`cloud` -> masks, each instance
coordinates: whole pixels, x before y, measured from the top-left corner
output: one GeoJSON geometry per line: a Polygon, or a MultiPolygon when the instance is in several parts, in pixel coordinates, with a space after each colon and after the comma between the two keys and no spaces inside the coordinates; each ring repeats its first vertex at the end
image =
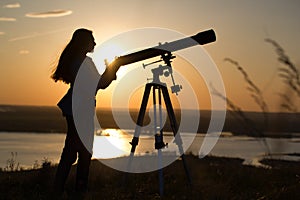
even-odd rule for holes
{"type": "Polygon", "coordinates": [[[17,37],[16,37],[8,40],[11,42],[21,40],[32,38],[37,37],[35,36],[39,36],[39,34],[38,33],[33,33],[33,34],[17,37]]]}
{"type": "Polygon", "coordinates": [[[29,54],[29,51],[27,50],[21,50],[20,49],[19,54],[24,55],[29,54]]]}
{"type": "Polygon", "coordinates": [[[69,30],[70,27],[64,27],[66,28],[51,31],[39,33],[40,32],[35,32],[28,35],[25,35],[9,39],[10,43],[11,42],[27,39],[34,38],[36,37],[48,35],[61,32],[66,32],[64,31],[69,30]]]}
{"type": "Polygon", "coordinates": [[[51,10],[53,11],[40,12],[28,13],[25,15],[26,17],[35,18],[44,18],[55,17],[59,17],[68,15],[72,14],[72,11],[68,10],[51,10]]]}
{"type": "Polygon", "coordinates": [[[22,6],[18,3],[13,3],[15,4],[9,4],[2,6],[5,8],[19,8],[22,6]]]}
{"type": "Polygon", "coordinates": [[[0,36],[5,34],[5,33],[0,31],[0,36]]]}
{"type": "Polygon", "coordinates": [[[1,17],[0,16],[0,21],[16,21],[16,19],[15,18],[1,17]]]}

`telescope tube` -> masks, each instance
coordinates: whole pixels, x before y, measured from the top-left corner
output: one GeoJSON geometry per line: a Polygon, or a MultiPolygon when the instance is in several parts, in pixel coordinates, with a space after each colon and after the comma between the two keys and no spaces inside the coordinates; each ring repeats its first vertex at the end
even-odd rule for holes
{"type": "Polygon", "coordinates": [[[126,65],[147,59],[166,54],[172,52],[191,47],[197,45],[202,45],[216,41],[216,37],[215,33],[213,29],[210,29],[199,33],[190,37],[185,38],[174,41],[168,43],[160,44],[157,46],[129,54],[122,56],[117,57],[111,64],[111,65],[116,66],[121,66],[126,65]]]}

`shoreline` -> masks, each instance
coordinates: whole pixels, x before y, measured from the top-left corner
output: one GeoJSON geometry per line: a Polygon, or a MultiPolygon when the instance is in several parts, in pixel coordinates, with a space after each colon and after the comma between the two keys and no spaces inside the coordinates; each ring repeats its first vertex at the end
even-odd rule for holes
{"type": "MultiPolygon", "coordinates": [[[[261,138],[273,138],[280,139],[280,138],[284,139],[289,138],[293,138],[297,139],[300,138],[300,132],[284,133],[272,132],[271,134],[270,132],[265,134],[265,135],[260,136],[256,136],[248,134],[236,134],[231,132],[225,131],[223,132],[222,130],[220,137],[242,137],[261,138]]],[[[39,131],[41,130],[32,130],[34,131],[28,130],[0,130],[0,134],[12,133],[27,134],[54,134],[65,135],[66,133],[67,132],[62,132],[47,130],[39,131]]],[[[172,135],[174,134],[170,131],[165,131],[165,134],[163,135],[168,136],[172,135]]],[[[204,135],[209,133],[207,133],[197,132],[196,134],[199,135],[204,135]]],[[[104,128],[101,130],[110,129],[114,129],[118,130],[118,128],[113,127],[111,128],[104,128]]],[[[189,132],[183,132],[186,133],[194,134],[195,133],[189,132]]],[[[95,134],[95,135],[100,136],[102,135],[95,134]]]]}
{"type": "MultiPolygon", "coordinates": [[[[52,106],[24,106],[0,105],[0,131],[15,132],[24,132],[51,133],[66,133],[67,126],[59,108],[52,106]]],[[[244,115],[248,120],[237,118],[233,111],[227,111],[226,117],[222,131],[225,132],[230,132],[234,135],[245,135],[255,137],[259,137],[263,136],[268,137],[280,137],[284,138],[291,137],[300,137],[300,124],[297,122],[300,117],[300,113],[277,113],[273,112],[267,113],[267,117],[269,126],[264,129],[265,114],[260,112],[245,111],[244,115]],[[247,124],[249,121],[253,122],[247,124]]],[[[199,112],[200,114],[198,130],[196,126],[197,133],[203,133],[207,132],[211,119],[211,110],[185,110],[185,118],[194,119],[195,112],[199,112]]],[[[119,128],[114,119],[111,109],[101,109],[97,108],[96,113],[100,124],[102,128],[112,128],[117,129],[119,128]]],[[[138,110],[130,110],[130,116],[134,122],[137,120],[138,110]]],[[[122,117],[128,118],[128,112],[121,109],[117,113],[122,117]]],[[[181,113],[179,110],[175,110],[177,121],[180,125],[180,120],[181,113]]],[[[165,132],[170,132],[171,128],[169,122],[167,121],[164,128],[165,132]]],[[[145,125],[149,122],[150,118],[146,113],[145,118],[145,125]]],[[[133,129],[136,127],[120,127],[123,129],[133,129]]],[[[191,132],[188,130],[181,130],[184,132],[191,132]]],[[[218,120],[218,114],[216,114],[216,120],[218,120]]]]}

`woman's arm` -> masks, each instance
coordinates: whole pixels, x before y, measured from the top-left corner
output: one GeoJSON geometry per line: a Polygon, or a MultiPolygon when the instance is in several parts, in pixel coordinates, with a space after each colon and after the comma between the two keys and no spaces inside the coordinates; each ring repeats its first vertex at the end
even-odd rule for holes
{"type": "Polygon", "coordinates": [[[115,81],[116,79],[116,73],[120,67],[121,66],[117,66],[112,64],[108,66],[105,71],[101,76],[100,80],[98,84],[98,89],[104,89],[108,87],[114,79],[115,81]]]}

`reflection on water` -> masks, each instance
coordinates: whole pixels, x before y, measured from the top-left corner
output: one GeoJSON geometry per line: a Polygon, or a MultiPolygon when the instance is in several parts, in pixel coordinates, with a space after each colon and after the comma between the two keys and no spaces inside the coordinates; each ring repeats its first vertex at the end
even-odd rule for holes
{"type": "Polygon", "coordinates": [[[119,157],[127,155],[127,154],[130,150],[129,141],[129,137],[126,137],[122,131],[117,129],[106,129],[99,132],[97,132],[95,137],[94,139],[93,158],[98,158],[103,159],[119,157]]]}
{"type": "MultiPolygon", "coordinates": [[[[17,161],[24,167],[32,167],[37,160],[40,164],[43,159],[47,158],[53,163],[58,163],[62,150],[64,144],[65,134],[21,133],[8,133],[2,132],[0,135],[0,167],[2,168],[7,165],[7,161],[11,156],[11,152],[18,152],[17,161]]],[[[260,158],[269,157],[267,154],[267,149],[264,144],[263,139],[237,136],[230,136],[230,134],[221,134],[227,137],[220,137],[216,145],[210,153],[210,155],[243,158],[246,164],[259,165],[260,158]]],[[[129,155],[131,147],[129,143],[131,141],[133,131],[123,131],[115,129],[106,129],[100,132],[95,136],[94,145],[93,157],[103,159],[112,158],[129,155]]],[[[272,154],[272,158],[276,158],[292,160],[300,160],[300,138],[265,138],[272,154]]],[[[138,145],[136,149],[136,155],[143,155],[156,154],[157,152],[154,147],[154,136],[152,137],[141,137],[138,145]]],[[[204,134],[198,134],[189,148],[188,152],[198,155],[201,146],[204,138],[204,134]]],[[[169,144],[169,148],[164,149],[165,152],[174,152],[177,148],[172,146],[173,137],[171,133],[166,133],[164,137],[164,141],[169,144]]],[[[183,134],[182,136],[183,144],[195,135],[192,134],[183,134]]]]}

